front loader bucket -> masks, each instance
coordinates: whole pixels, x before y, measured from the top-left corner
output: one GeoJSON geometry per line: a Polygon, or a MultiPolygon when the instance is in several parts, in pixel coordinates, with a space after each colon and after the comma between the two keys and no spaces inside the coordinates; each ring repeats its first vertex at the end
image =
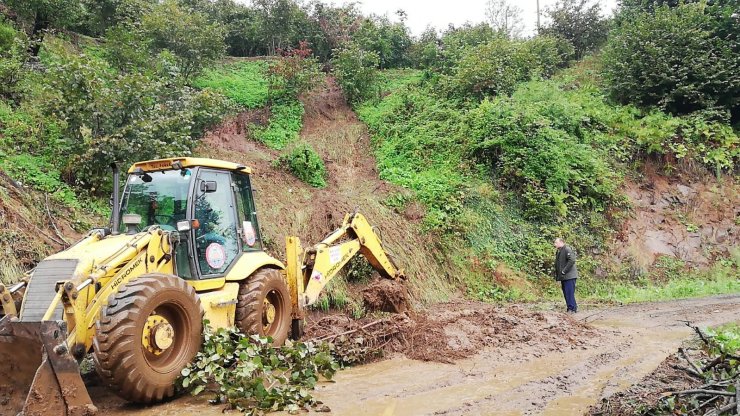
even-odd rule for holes
{"type": "Polygon", "coordinates": [[[5,415],[40,416],[44,415],[75,416],[86,416],[95,414],[97,410],[91,400],[80,374],[77,362],[69,352],[66,342],[67,334],[66,323],[62,321],[20,322],[13,316],[5,316],[0,321],[0,414],[5,415]]]}

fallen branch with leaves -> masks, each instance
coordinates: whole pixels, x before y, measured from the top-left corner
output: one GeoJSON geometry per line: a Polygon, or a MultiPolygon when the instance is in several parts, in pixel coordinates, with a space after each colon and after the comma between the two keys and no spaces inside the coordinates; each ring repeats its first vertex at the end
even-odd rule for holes
{"type": "Polygon", "coordinates": [[[669,411],[673,413],[703,415],[707,416],[736,415],[740,414],[740,361],[737,355],[738,346],[740,346],[740,331],[737,326],[725,331],[704,331],[688,322],[686,324],[696,332],[701,342],[699,351],[692,357],[689,350],[683,348],[679,349],[679,356],[687,362],[689,367],[675,366],[687,373],[703,380],[703,384],[694,388],[666,393],[657,406],[660,410],[669,411]]]}

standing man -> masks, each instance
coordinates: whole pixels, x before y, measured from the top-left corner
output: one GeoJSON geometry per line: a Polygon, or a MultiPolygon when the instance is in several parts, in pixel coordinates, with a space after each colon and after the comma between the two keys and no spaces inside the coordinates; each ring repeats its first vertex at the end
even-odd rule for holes
{"type": "Polygon", "coordinates": [[[568,313],[577,313],[577,305],[575,297],[576,281],[578,277],[578,273],[575,262],[575,254],[571,248],[565,244],[561,238],[554,239],[554,245],[557,249],[556,254],[555,265],[556,281],[560,281],[562,290],[566,303],[568,313]]]}

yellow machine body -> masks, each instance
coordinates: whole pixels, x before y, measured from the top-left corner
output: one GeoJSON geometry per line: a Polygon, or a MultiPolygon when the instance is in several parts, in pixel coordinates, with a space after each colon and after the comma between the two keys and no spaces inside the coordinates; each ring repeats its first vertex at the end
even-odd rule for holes
{"type": "MultiPolygon", "coordinates": [[[[95,229],[67,250],[48,257],[20,283],[11,287],[0,286],[0,301],[5,316],[0,321],[0,361],[4,351],[11,358],[16,347],[24,346],[43,358],[30,387],[13,385],[13,380],[0,380],[0,396],[9,391],[30,391],[22,409],[18,409],[18,400],[7,400],[0,408],[2,414],[21,410],[26,415],[45,414],[51,402],[56,415],[90,414],[96,411],[79,376],[77,361],[91,351],[101,311],[121,288],[144,275],[178,275],[178,256],[184,256],[185,250],[179,252],[175,249],[188,241],[181,236],[197,240],[189,225],[200,226],[188,213],[176,226],[148,224],[144,229],[121,233],[117,220],[118,211],[115,207],[111,229],[95,229]],[[26,291],[19,311],[16,303],[26,291]],[[55,273],[63,270],[56,280],[55,273]]],[[[248,184],[249,168],[230,162],[186,157],[140,162],[128,169],[130,183],[141,183],[165,173],[179,172],[183,182],[191,183],[187,196],[188,207],[197,205],[206,193],[217,188],[207,180],[200,180],[200,173],[229,173],[235,206],[244,205],[241,215],[247,218],[233,236],[221,237],[223,244],[215,243],[215,260],[208,265],[218,265],[226,245],[235,243],[227,238],[241,239],[235,246],[243,246],[226,270],[208,278],[189,278],[185,280],[195,290],[206,319],[214,328],[235,326],[237,300],[241,285],[257,272],[266,268],[279,270],[288,286],[292,321],[303,319],[305,308],[315,302],[323,289],[350,259],[360,252],[385,278],[405,278],[388,257],[376,232],[360,213],[347,214],[342,225],[323,241],[304,250],[298,237],[286,237],[286,264],[258,248],[253,250],[240,241],[255,242],[247,238],[256,232],[256,214],[249,189],[240,194],[236,182],[248,184]],[[189,178],[194,171],[198,178],[189,178]]],[[[167,346],[172,340],[161,330],[155,337],[167,346]]],[[[143,347],[151,349],[154,336],[143,339],[143,347]]],[[[192,247],[187,255],[191,265],[195,256],[192,247]]],[[[154,315],[148,321],[157,325],[158,317],[154,315]]],[[[169,222],[175,215],[163,215],[169,222]]],[[[17,378],[28,383],[29,376],[17,378]]],[[[172,202],[166,198],[159,204],[172,202]]]]}

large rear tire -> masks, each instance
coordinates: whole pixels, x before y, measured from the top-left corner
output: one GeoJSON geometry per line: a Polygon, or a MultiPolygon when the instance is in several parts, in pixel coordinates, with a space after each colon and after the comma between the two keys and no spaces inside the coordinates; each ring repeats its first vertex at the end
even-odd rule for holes
{"type": "Polygon", "coordinates": [[[273,339],[273,345],[280,346],[284,344],[291,329],[291,308],[290,297],[287,285],[279,270],[267,268],[259,270],[250,277],[240,283],[235,319],[236,325],[244,334],[251,335],[268,336],[273,339]]]}
{"type": "Polygon", "coordinates": [[[96,324],[96,334],[93,341],[95,367],[102,380],[119,396],[130,401],[145,404],[158,402],[175,395],[175,380],[200,349],[202,338],[202,323],[203,311],[195,290],[183,280],[175,276],[163,274],[149,274],[138,278],[121,287],[116,294],[111,295],[96,324]]]}

